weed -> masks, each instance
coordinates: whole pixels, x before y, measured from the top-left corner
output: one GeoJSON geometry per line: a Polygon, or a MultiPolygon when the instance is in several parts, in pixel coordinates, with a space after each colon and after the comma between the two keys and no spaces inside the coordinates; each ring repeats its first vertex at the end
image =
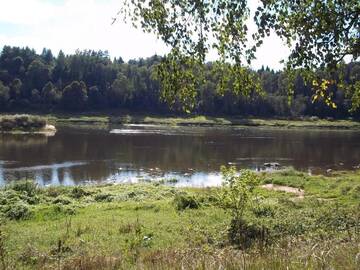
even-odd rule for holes
{"type": "Polygon", "coordinates": [[[113,195],[106,193],[98,193],[100,194],[96,194],[94,198],[96,200],[94,201],[101,202],[110,202],[114,199],[113,195]]]}
{"type": "Polygon", "coordinates": [[[200,207],[200,205],[198,201],[196,200],[194,196],[189,195],[185,193],[180,193],[176,195],[173,201],[173,203],[175,206],[176,210],[181,211],[188,209],[196,209],[200,207]]]}

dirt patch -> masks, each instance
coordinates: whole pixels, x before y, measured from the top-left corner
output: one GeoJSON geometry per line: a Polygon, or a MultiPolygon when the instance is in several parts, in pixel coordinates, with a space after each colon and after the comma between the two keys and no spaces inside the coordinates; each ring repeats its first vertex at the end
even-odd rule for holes
{"type": "Polygon", "coordinates": [[[264,184],[266,185],[262,185],[261,187],[268,190],[282,191],[285,192],[292,193],[298,196],[298,198],[304,198],[305,192],[305,191],[299,188],[296,188],[287,186],[283,186],[271,184],[264,184]]]}

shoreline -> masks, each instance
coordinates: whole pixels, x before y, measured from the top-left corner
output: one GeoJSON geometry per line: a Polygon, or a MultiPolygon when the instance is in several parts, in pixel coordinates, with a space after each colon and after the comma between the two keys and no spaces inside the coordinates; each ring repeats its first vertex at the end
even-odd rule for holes
{"type": "MultiPolygon", "coordinates": [[[[302,119],[259,118],[253,117],[245,117],[237,116],[229,117],[197,115],[184,116],[144,114],[138,114],[116,113],[112,112],[108,114],[102,113],[95,113],[90,112],[86,113],[63,114],[61,113],[47,114],[34,114],[30,113],[27,115],[46,118],[49,124],[57,126],[57,124],[79,124],[110,125],[123,125],[127,124],[146,125],[180,126],[211,127],[249,127],[270,128],[293,129],[303,129],[310,128],[336,130],[360,130],[360,121],[346,119],[338,120],[320,119],[316,117],[309,117],[302,119]]],[[[14,114],[7,114],[1,113],[0,116],[16,115],[14,114]]]]}
{"type": "Polygon", "coordinates": [[[51,115],[45,115],[50,123],[71,124],[121,125],[127,124],[150,125],[179,126],[217,127],[249,127],[295,129],[302,129],[311,128],[337,130],[360,130],[360,122],[352,120],[336,120],[314,119],[309,118],[302,120],[274,119],[249,118],[231,117],[190,116],[186,117],[150,115],[130,114],[115,115],[92,114],[63,115],[61,114],[55,114],[51,115]]]}

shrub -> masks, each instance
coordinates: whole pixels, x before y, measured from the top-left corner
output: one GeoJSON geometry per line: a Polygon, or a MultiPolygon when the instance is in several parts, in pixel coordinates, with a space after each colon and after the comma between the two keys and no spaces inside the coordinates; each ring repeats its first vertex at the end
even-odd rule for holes
{"type": "Polygon", "coordinates": [[[260,204],[252,209],[252,211],[256,217],[274,217],[275,215],[276,210],[275,210],[274,206],[266,204],[260,204]]]}
{"type": "Polygon", "coordinates": [[[96,200],[94,201],[101,202],[111,202],[113,199],[113,195],[105,193],[100,193],[96,195],[95,195],[94,199],[96,200]]]}
{"type": "Polygon", "coordinates": [[[358,186],[355,186],[351,192],[353,198],[358,199],[356,198],[360,198],[360,185],[356,185],[358,186]]]}
{"type": "Polygon", "coordinates": [[[24,180],[26,181],[16,181],[11,184],[8,188],[19,192],[23,192],[27,194],[27,196],[32,197],[36,195],[38,191],[38,185],[32,181],[28,180],[24,180]]]}
{"type": "Polygon", "coordinates": [[[244,212],[252,200],[254,188],[261,182],[260,176],[257,174],[249,170],[241,170],[238,175],[235,166],[228,167],[222,166],[221,171],[223,179],[223,185],[220,194],[220,200],[219,202],[220,206],[231,213],[231,222],[228,231],[229,242],[242,248],[246,248],[250,246],[254,240],[259,239],[263,242],[264,235],[264,231],[256,225],[252,225],[247,223],[244,218],[244,212]]]}
{"type": "Polygon", "coordinates": [[[74,187],[71,191],[71,192],[70,196],[76,199],[79,199],[83,197],[88,195],[88,193],[81,187],[75,186],[77,187],[74,187]]]}
{"type": "Polygon", "coordinates": [[[220,204],[225,210],[229,210],[231,212],[232,218],[236,219],[240,219],[242,217],[245,210],[252,198],[254,189],[260,182],[260,176],[253,172],[249,170],[241,170],[238,175],[236,169],[234,166],[227,168],[225,166],[221,166],[221,171],[223,179],[223,184],[220,195],[220,204]]]}
{"type": "Polygon", "coordinates": [[[5,216],[10,219],[14,220],[18,220],[25,219],[29,217],[30,217],[31,213],[29,206],[21,202],[18,202],[8,207],[6,211],[5,209],[5,216]]]}
{"type": "Polygon", "coordinates": [[[266,227],[255,224],[248,223],[242,218],[237,219],[232,219],[230,225],[228,232],[228,236],[230,243],[244,249],[251,247],[255,242],[261,243],[263,245],[267,244],[268,238],[269,233],[266,227]]]}
{"type": "Polygon", "coordinates": [[[68,205],[72,203],[72,201],[68,198],[60,196],[61,197],[58,197],[53,200],[53,204],[57,204],[68,205]]]}
{"type": "Polygon", "coordinates": [[[182,211],[186,209],[195,209],[199,208],[200,205],[198,201],[192,196],[185,193],[181,193],[176,195],[173,202],[175,206],[175,207],[178,211],[182,211]]]}

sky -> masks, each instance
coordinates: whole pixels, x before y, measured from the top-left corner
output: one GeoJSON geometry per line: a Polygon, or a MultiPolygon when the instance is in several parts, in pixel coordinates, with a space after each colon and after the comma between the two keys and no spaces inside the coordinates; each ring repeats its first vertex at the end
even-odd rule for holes
{"type": "MultiPolygon", "coordinates": [[[[51,49],[55,56],[61,48],[67,55],[73,53],[78,49],[82,50],[86,49],[97,50],[108,50],[111,57],[121,57],[125,60],[149,57],[155,54],[162,55],[169,50],[161,41],[151,34],[146,34],[119,20],[114,25],[110,24],[121,6],[121,0],[0,0],[0,49],[5,45],[34,48],[39,54],[44,47],[51,49]]],[[[282,69],[281,60],[287,57],[289,51],[283,44],[280,38],[273,33],[264,43],[257,53],[257,59],[251,64],[252,68],[259,69],[262,65],[277,69],[282,69]]],[[[253,9],[257,1],[250,0],[253,9]]],[[[214,60],[215,55],[210,55],[208,60],[214,60]]]]}

